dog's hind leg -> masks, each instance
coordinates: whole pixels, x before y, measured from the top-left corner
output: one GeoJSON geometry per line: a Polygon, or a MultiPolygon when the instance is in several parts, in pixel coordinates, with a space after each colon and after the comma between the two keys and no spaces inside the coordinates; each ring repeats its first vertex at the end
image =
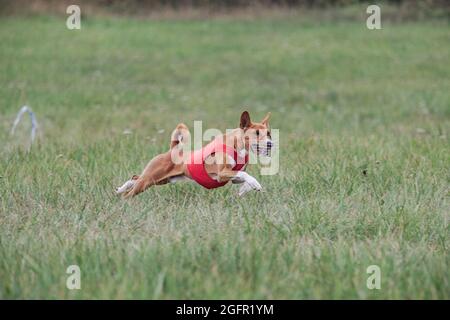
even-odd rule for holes
{"type": "Polygon", "coordinates": [[[138,181],[139,176],[135,175],[131,178],[131,179],[127,181],[120,187],[116,188],[116,194],[122,194],[126,192],[127,192],[132,189],[136,181],[137,179],[138,181]]]}
{"type": "Polygon", "coordinates": [[[180,122],[171,134],[170,150],[163,154],[161,154],[155,157],[148,163],[143,172],[138,178],[131,182],[125,187],[126,191],[124,191],[124,198],[132,197],[144,191],[149,187],[153,185],[161,185],[170,182],[170,178],[173,177],[183,175],[184,171],[182,162],[183,158],[183,148],[184,142],[190,143],[190,133],[188,127],[184,124],[180,122]]]}
{"type": "Polygon", "coordinates": [[[143,172],[135,182],[132,188],[125,194],[125,198],[133,197],[144,191],[148,188],[153,185],[160,185],[168,183],[170,177],[182,174],[183,172],[181,165],[175,165],[172,161],[170,152],[166,152],[168,153],[161,154],[155,157],[148,163],[143,172]]]}

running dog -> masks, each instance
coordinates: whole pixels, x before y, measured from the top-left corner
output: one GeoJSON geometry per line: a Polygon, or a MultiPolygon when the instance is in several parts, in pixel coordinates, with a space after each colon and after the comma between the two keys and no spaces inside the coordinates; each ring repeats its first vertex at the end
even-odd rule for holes
{"type": "Polygon", "coordinates": [[[202,148],[195,151],[186,150],[184,141],[190,141],[190,134],[186,125],[182,123],[178,124],[171,136],[170,149],[165,153],[155,156],[147,165],[140,176],[135,175],[120,187],[116,189],[116,193],[121,195],[125,198],[133,197],[141,193],[151,186],[177,182],[183,180],[191,180],[208,189],[221,187],[229,182],[242,184],[239,190],[239,197],[251,190],[261,191],[262,187],[256,179],[245,172],[250,152],[254,152],[258,156],[270,156],[273,145],[269,124],[270,112],[266,115],[262,121],[258,123],[251,121],[249,113],[245,111],[241,114],[239,127],[226,134],[219,136],[202,148]]]}

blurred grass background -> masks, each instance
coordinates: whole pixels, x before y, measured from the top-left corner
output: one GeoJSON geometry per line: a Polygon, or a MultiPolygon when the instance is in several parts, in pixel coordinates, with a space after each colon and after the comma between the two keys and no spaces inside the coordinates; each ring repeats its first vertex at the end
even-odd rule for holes
{"type": "Polygon", "coordinates": [[[450,33],[447,19],[440,6],[434,14],[406,19],[396,13],[401,6],[382,5],[382,30],[369,31],[366,27],[365,5],[323,8],[237,10],[205,19],[204,10],[189,15],[172,9],[141,16],[132,13],[122,16],[101,8],[82,18],[82,30],[72,32],[65,27],[65,9],[44,14],[40,9],[10,12],[0,17],[0,298],[355,298],[449,298],[448,254],[449,214],[450,33]],[[208,192],[193,184],[170,185],[151,189],[129,203],[114,197],[113,188],[140,170],[153,155],[166,150],[171,130],[181,120],[191,127],[194,120],[204,120],[204,127],[224,129],[237,126],[240,114],[245,108],[258,120],[268,111],[273,112],[272,127],[280,129],[281,172],[274,176],[260,176],[257,166],[250,169],[266,190],[237,199],[235,185],[208,192]],[[28,137],[28,120],[22,121],[16,140],[8,135],[17,110],[26,103],[34,109],[40,124],[39,140],[29,153],[24,152],[28,137]],[[73,263],[81,266],[82,290],[67,291],[65,269],[73,263]],[[382,290],[366,289],[366,267],[379,264],[382,274],[382,290]],[[385,21],[384,11],[392,13],[385,21]]]}

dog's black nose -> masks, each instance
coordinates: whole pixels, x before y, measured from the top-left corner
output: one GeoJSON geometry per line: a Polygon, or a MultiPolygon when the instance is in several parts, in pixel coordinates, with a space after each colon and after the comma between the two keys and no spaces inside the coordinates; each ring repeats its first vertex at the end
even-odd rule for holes
{"type": "Polygon", "coordinates": [[[267,148],[270,149],[273,147],[273,143],[271,141],[267,141],[267,148]]]}

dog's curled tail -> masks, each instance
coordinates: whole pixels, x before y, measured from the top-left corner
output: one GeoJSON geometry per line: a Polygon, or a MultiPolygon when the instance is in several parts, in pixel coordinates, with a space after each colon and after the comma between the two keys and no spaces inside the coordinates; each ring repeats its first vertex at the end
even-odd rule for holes
{"type": "Polygon", "coordinates": [[[171,137],[170,148],[171,149],[172,149],[177,146],[183,144],[183,142],[188,142],[190,139],[190,133],[188,127],[183,123],[179,123],[172,133],[171,137]]]}

